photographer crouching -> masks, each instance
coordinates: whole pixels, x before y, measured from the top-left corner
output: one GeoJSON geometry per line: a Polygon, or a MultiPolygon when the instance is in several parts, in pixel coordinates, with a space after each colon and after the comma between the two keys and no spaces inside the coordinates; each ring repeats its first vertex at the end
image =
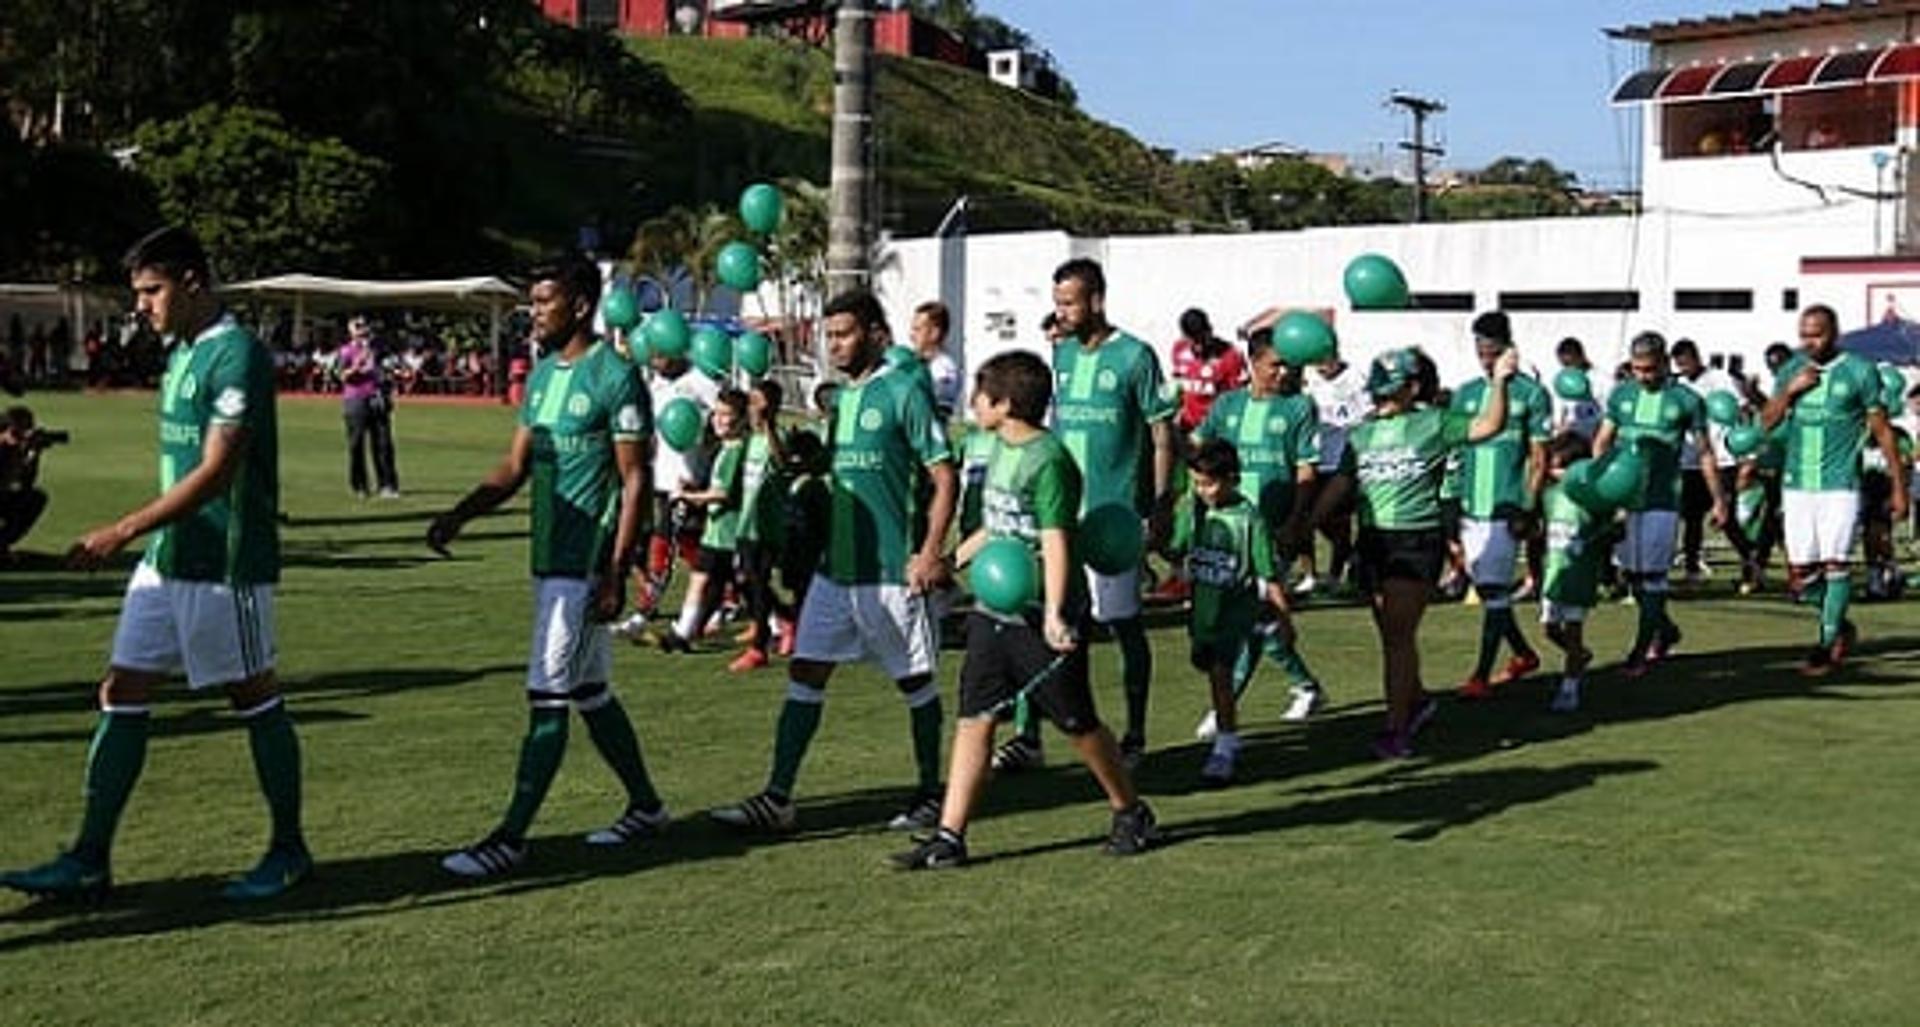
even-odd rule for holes
{"type": "Polygon", "coordinates": [[[15,406],[6,411],[4,423],[0,423],[0,567],[14,563],[12,546],[24,538],[44,511],[48,502],[47,494],[37,487],[40,457],[45,448],[70,441],[69,433],[36,428],[32,412],[24,406],[15,406]]]}

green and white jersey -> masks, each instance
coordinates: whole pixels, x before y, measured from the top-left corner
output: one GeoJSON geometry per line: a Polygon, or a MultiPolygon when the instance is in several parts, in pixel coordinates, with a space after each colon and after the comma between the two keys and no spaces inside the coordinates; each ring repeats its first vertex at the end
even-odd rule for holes
{"type": "Polygon", "coordinates": [[[722,439],[709,476],[708,490],[724,492],[726,497],[718,504],[708,505],[700,543],[704,548],[726,551],[734,550],[740,529],[743,500],[743,465],[747,444],[742,438],[722,439]]]}
{"type": "Polygon", "coordinates": [[[620,513],[622,486],[614,451],[615,442],[640,442],[653,431],[649,396],[634,365],[603,341],[598,341],[576,361],[566,362],[558,351],[540,359],[529,378],[519,423],[531,432],[531,573],[536,576],[592,578],[605,571],[620,513]]]}
{"type": "Polygon", "coordinates": [[[1218,644],[1243,641],[1251,636],[1263,604],[1262,581],[1276,576],[1272,537],[1257,505],[1236,494],[1232,502],[1214,509],[1196,500],[1191,513],[1177,521],[1173,549],[1184,551],[1193,592],[1188,634],[1195,643],[1218,644]]]}
{"type": "Polygon", "coordinates": [[[958,521],[959,537],[964,540],[976,532],[983,523],[982,509],[986,477],[994,448],[998,441],[994,433],[969,425],[962,445],[960,476],[960,495],[958,521]]]}
{"type": "Polygon", "coordinates": [[[1640,498],[1626,507],[1631,511],[1677,511],[1681,492],[1680,461],[1683,439],[1688,434],[1706,431],[1708,420],[1704,403],[1699,394],[1671,379],[1657,389],[1650,389],[1630,377],[1619,383],[1609,395],[1606,419],[1616,427],[1614,445],[1637,446],[1647,465],[1646,486],[1640,498]]]}
{"type": "MultiPolygon", "coordinates": [[[[1802,492],[1851,491],[1859,487],[1860,455],[1868,437],[1866,418],[1871,411],[1885,411],[1880,374],[1871,362],[1854,354],[1841,352],[1821,366],[1820,384],[1795,399],[1784,422],[1786,447],[1783,488],[1802,492]]],[[[1776,395],[1785,391],[1786,385],[1812,361],[1802,352],[1791,358],[1780,370],[1776,395]]]]}
{"type": "Polygon", "coordinates": [[[771,441],[765,432],[752,431],[745,441],[740,467],[740,512],[736,538],[740,542],[756,542],[770,539],[770,529],[775,527],[767,509],[773,504],[772,494],[777,488],[778,469],[773,466],[771,441]]]}
{"type": "MultiPolygon", "coordinates": [[[[1527,487],[1530,446],[1544,443],[1550,438],[1552,405],[1547,392],[1531,377],[1516,375],[1508,379],[1507,416],[1504,428],[1491,438],[1467,445],[1461,450],[1457,493],[1464,517],[1482,520],[1506,519],[1531,507],[1532,498],[1527,487]]],[[[1471,422],[1487,404],[1491,382],[1485,377],[1467,383],[1454,393],[1451,409],[1471,422]]]]}
{"type": "Polygon", "coordinates": [[[1241,492],[1255,498],[1257,507],[1271,528],[1281,525],[1292,513],[1298,470],[1317,465],[1319,420],[1314,400],[1303,394],[1279,395],[1257,398],[1247,389],[1235,389],[1216,398],[1203,422],[1194,431],[1200,441],[1219,439],[1233,445],[1241,464],[1241,492]]]}
{"type": "Polygon", "coordinates": [[[932,409],[930,394],[913,373],[883,367],[839,390],[830,441],[832,452],[832,514],[824,573],[841,585],[904,584],[907,563],[920,541],[911,534],[918,515],[914,480],[924,466],[951,461],[951,451],[932,409]]]}
{"type": "Polygon", "coordinates": [[[1604,536],[1611,524],[1568,498],[1561,484],[1548,486],[1542,497],[1547,543],[1543,596],[1557,604],[1586,608],[1594,605],[1602,566],[1607,553],[1604,536]]]}
{"type": "Polygon", "coordinates": [[[206,431],[221,426],[240,428],[245,436],[239,467],[227,488],[193,512],[155,532],[146,546],[143,560],[166,579],[242,585],[276,583],[281,571],[278,526],[277,424],[273,362],[266,348],[229,315],[224,314],[190,341],[177,342],[170,352],[160,391],[159,428],[159,485],[164,493],[200,465],[206,431]]]}
{"type": "Polygon", "coordinates": [[[1082,473],[1085,484],[1085,510],[1111,504],[1124,505],[1145,516],[1151,504],[1153,446],[1150,424],[1171,418],[1178,407],[1166,390],[1157,356],[1148,344],[1118,329],[1090,350],[1072,338],[1055,344],[1052,363],[1056,375],[1055,428],[1082,473]]]}
{"type": "MultiPolygon", "coordinates": [[[[1017,445],[995,437],[989,458],[982,498],[982,525],[991,537],[1015,538],[1026,544],[1039,560],[1041,531],[1057,529],[1072,533],[1078,522],[1083,482],[1077,466],[1057,436],[1043,433],[1017,445]]],[[[1064,613],[1072,620],[1084,607],[1085,576],[1079,571],[1079,560],[1074,558],[1068,574],[1069,592],[1064,613]]],[[[1028,613],[1039,611],[1037,603],[1028,613]]]]}
{"type": "Polygon", "coordinates": [[[1445,408],[1424,407],[1387,417],[1372,416],[1351,429],[1345,465],[1353,473],[1358,489],[1358,514],[1361,527],[1393,531],[1438,529],[1441,525],[1440,494],[1449,456],[1465,444],[1474,419],[1445,408]]]}

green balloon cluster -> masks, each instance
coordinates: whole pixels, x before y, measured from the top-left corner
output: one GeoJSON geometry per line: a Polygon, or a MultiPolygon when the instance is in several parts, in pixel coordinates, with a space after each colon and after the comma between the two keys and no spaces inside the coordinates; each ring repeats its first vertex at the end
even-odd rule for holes
{"type": "Polygon", "coordinates": [[[1709,418],[1715,423],[1725,427],[1731,427],[1739,421],[1740,405],[1738,398],[1731,392],[1726,390],[1718,390],[1707,396],[1706,405],[1709,418]]]}
{"type": "Polygon", "coordinates": [[[762,333],[751,331],[743,333],[736,341],[734,349],[736,362],[739,368],[755,378],[766,375],[771,369],[773,358],[773,347],[770,339],[762,333]]]}
{"type": "Polygon", "coordinates": [[[742,241],[732,241],[723,246],[716,257],[715,270],[717,278],[724,284],[743,293],[756,289],[761,281],[760,257],[757,249],[753,244],[742,241]]]}
{"type": "Polygon", "coordinates": [[[1580,368],[1570,367],[1559,371],[1554,380],[1554,391],[1561,399],[1571,402],[1587,400],[1592,398],[1591,382],[1586,372],[1580,368]]]}
{"type": "Polygon", "coordinates": [[[1586,458],[1569,465],[1562,476],[1561,485],[1567,497],[1577,505],[1591,512],[1604,513],[1607,509],[1606,505],[1599,497],[1594,487],[1594,476],[1596,461],[1586,458]]]}
{"type": "Polygon", "coordinates": [[[656,425],[659,436],[669,447],[678,452],[684,452],[697,444],[702,434],[704,417],[699,406],[691,399],[681,397],[671,401],[662,408],[656,419],[656,425]]]}
{"type": "Polygon", "coordinates": [[[610,287],[602,298],[600,308],[601,318],[608,328],[620,331],[627,331],[639,324],[640,314],[632,292],[624,286],[616,284],[610,287]]]}
{"type": "Polygon", "coordinates": [[[1076,539],[1080,555],[1088,567],[1101,574],[1116,575],[1138,567],[1144,551],[1140,517],[1131,509],[1122,504],[1106,504],[1089,511],[1080,524],[1076,539]]]}
{"type": "Polygon", "coordinates": [[[1027,545],[1015,538],[1001,537],[987,542],[973,558],[969,576],[970,587],[978,602],[988,610],[1005,615],[1018,615],[1039,598],[1039,574],[1034,557],[1027,545]]]}
{"type": "Polygon", "coordinates": [[[733,349],[732,341],[724,330],[711,326],[702,326],[693,332],[691,344],[692,361],[695,367],[710,378],[723,379],[732,371],[733,349]]]}
{"type": "Polygon", "coordinates": [[[1741,424],[1731,429],[1725,436],[1725,443],[1729,452],[1736,458],[1743,459],[1756,453],[1766,441],[1765,434],[1756,424],[1741,424]]]}
{"type": "Polygon", "coordinates": [[[1293,311],[1283,316],[1274,327],[1273,334],[1275,349],[1283,362],[1297,367],[1322,363],[1332,358],[1337,350],[1337,338],[1331,325],[1317,315],[1303,311],[1293,311]]]}
{"type": "Polygon", "coordinates": [[[642,330],[643,341],[652,354],[671,360],[681,359],[686,355],[690,341],[690,329],[683,315],[671,308],[659,310],[648,318],[642,330]]]}
{"type": "Polygon", "coordinates": [[[1343,278],[1345,293],[1355,310],[1396,310],[1410,307],[1412,298],[1408,284],[1400,268],[1390,259],[1382,255],[1369,253],[1355,258],[1347,265],[1343,278]]]}
{"type": "Polygon", "coordinates": [[[770,235],[778,229],[783,216],[784,201],[782,195],[775,186],[765,183],[755,183],[747,187],[741,195],[738,206],[739,216],[749,230],[760,235],[770,235]]]}
{"type": "Polygon", "coordinates": [[[1648,471],[1647,461],[1635,448],[1623,446],[1611,450],[1597,461],[1592,481],[1595,495],[1610,507],[1627,507],[1640,498],[1643,493],[1648,471]]]}

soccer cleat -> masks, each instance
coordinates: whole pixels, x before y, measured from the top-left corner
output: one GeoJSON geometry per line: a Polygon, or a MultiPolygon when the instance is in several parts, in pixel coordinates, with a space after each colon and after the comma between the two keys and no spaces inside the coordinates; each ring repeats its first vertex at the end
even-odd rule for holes
{"type": "Polygon", "coordinates": [[[658,647],[662,653],[679,654],[692,654],[692,647],[688,640],[680,637],[676,632],[670,630],[659,637],[658,647]]]}
{"type": "Polygon", "coordinates": [[[738,830],[766,833],[784,833],[794,829],[796,822],[796,810],[792,801],[769,792],[762,792],[746,799],[735,805],[712,810],[709,815],[716,822],[738,830]]]}
{"type": "Polygon", "coordinates": [[[1513,656],[1498,677],[1493,680],[1495,684],[1505,685],[1523,680],[1538,670],[1542,664],[1538,653],[1528,652],[1513,656]]]}
{"type": "Polygon", "coordinates": [[[1146,751],[1146,744],[1143,738],[1129,733],[1119,741],[1120,761],[1130,772],[1136,770],[1144,759],[1146,751]]]}
{"type": "Polygon", "coordinates": [[[442,869],[459,877],[476,880],[502,875],[519,866],[526,859],[527,847],[524,841],[511,839],[496,831],[474,845],[446,856],[441,862],[442,869]]]}
{"type": "Polygon", "coordinates": [[[1299,597],[1310,597],[1318,587],[1318,582],[1316,576],[1310,573],[1296,580],[1292,588],[1292,595],[1299,597]]]}
{"type": "Polygon", "coordinates": [[[1816,645],[1810,648],[1799,671],[1803,677],[1822,677],[1831,673],[1834,667],[1830,648],[1816,645]]]}
{"type": "Polygon", "coordinates": [[[1223,788],[1232,784],[1235,775],[1236,759],[1234,754],[1216,749],[1209,754],[1203,765],[1200,775],[1201,786],[1207,788],[1223,788]]]}
{"type": "Polygon", "coordinates": [[[1209,710],[1196,725],[1194,732],[1196,740],[1203,742],[1211,742],[1218,733],[1216,712],[1209,710]]]}
{"type": "Polygon", "coordinates": [[[274,847],[268,851],[254,868],[245,874],[228,882],[222,891],[222,897],[228,901],[241,902],[263,901],[277,897],[311,877],[314,861],[303,846],[295,848],[274,847]]]}
{"type": "Polygon", "coordinates": [[[922,793],[915,796],[907,806],[889,820],[887,828],[893,831],[914,831],[938,828],[942,806],[942,796],[934,793],[922,793]]]}
{"type": "Polygon", "coordinates": [[[764,668],[768,665],[769,659],[766,653],[758,649],[748,648],[728,664],[728,671],[734,673],[745,673],[764,668]]]}
{"type": "Polygon", "coordinates": [[[1580,683],[1574,679],[1563,679],[1550,703],[1550,711],[1557,713],[1569,713],[1577,711],[1580,705],[1580,683]]]}
{"type": "Polygon", "coordinates": [[[1326,704],[1324,691],[1318,683],[1307,682],[1292,687],[1290,691],[1290,701],[1281,718],[1283,722],[1297,723],[1306,721],[1326,704]]]}
{"type": "Polygon", "coordinates": [[[36,897],[66,899],[96,899],[104,897],[111,890],[111,872],[107,865],[88,862],[70,852],[64,852],[52,861],[30,869],[0,874],[0,885],[36,897]]]}
{"type": "Polygon", "coordinates": [[[1143,853],[1159,840],[1157,822],[1151,809],[1144,801],[1136,800],[1131,807],[1113,813],[1109,839],[1103,849],[1109,856],[1131,856],[1143,853]]]}
{"type": "Polygon", "coordinates": [[[1858,627],[1850,621],[1843,621],[1840,631],[1829,649],[1830,662],[1833,669],[1839,669],[1844,663],[1851,651],[1858,643],[1858,627]]]}
{"type": "Polygon", "coordinates": [[[377,494],[377,498],[383,500],[395,500],[399,499],[403,496],[398,489],[389,487],[379,489],[377,494]]]}
{"type": "Polygon", "coordinates": [[[888,858],[896,868],[907,871],[922,870],[955,869],[966,865],[968,858],[964,837],[945,829],[940,829],[934,834],[905,851],[894,854],[888,858]]]}
{"type": "Polygon", "coordinates": [[[638,644],[645,640],[648,620],[646,615],[636,611],[613,625],[610,630],[614,637],[638,644]]]}
{"type": "Polygon", "coordinates": [[[1045,766],[1044,750],[1039,740],[1017,735],[1000,746],[992,757],[991,768],[994,772],[1009,774],[1040,769],[1045,766]]]}
{"type": "Polygon", "coordinates": [[[1415,709],[1407,724],[1406,734],[1409,740],[1423,732],[1431,723],[1439,711],[1439,702],[1433,695],[1425,695],[1415,709]]]}
{"type": "Polygon", "coordinates": [[[587,844],[595,846],[620,846],[636,840],[651,838],[663,832],[672,820],[666,806],[662,803],[650,813],[637,807],[630,807],[617,819],[608,826],[590,833],[584,838],[587,844]]]}
{"type": "Polygon", "coordinates": [[[1492,696],[1492,688],[1486,678],[1476,675],[1469,678],[1456,692],[1462,700],[1477,701],[1488,699],[1492,696]]]}
{"type": "Polygon", "coordinates": [[[1409,758],[1413,755],[1410,733],[1403,731],[1386,730],[1376,736],[1371,746],[1371,751],[1375,759],[1382,761],[1391,761],[1409,758]]]}

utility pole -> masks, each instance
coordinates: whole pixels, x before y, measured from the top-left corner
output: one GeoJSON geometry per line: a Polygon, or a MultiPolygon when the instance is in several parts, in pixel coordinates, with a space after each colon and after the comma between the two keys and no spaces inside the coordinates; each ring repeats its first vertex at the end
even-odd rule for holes
{"type": "Polygon", "coordinates": [[[1398,147],[1413,154],[1414,188],[1411,221],[1419,224],[1427,220],[1426,169],[1426,157],[1444,157],[1444,148],[1427,144],[1425,134],[1425,123],[1430,116],[1447,110],[1445,104],[1441,101],[1402,92],[1395,92],[1388,97],[1388,104],[1405,110],[1412,116],[1412,139],[1399,142],[1398,147]]]}
{"type": "Polygon", "coordinates": [[[872,54],[875,0],[840,0],[837,8],[834,53],[834,110],[831,140],[830,214],[827,278],[828,296],[870,285],[874,204],[872,54]]]}

